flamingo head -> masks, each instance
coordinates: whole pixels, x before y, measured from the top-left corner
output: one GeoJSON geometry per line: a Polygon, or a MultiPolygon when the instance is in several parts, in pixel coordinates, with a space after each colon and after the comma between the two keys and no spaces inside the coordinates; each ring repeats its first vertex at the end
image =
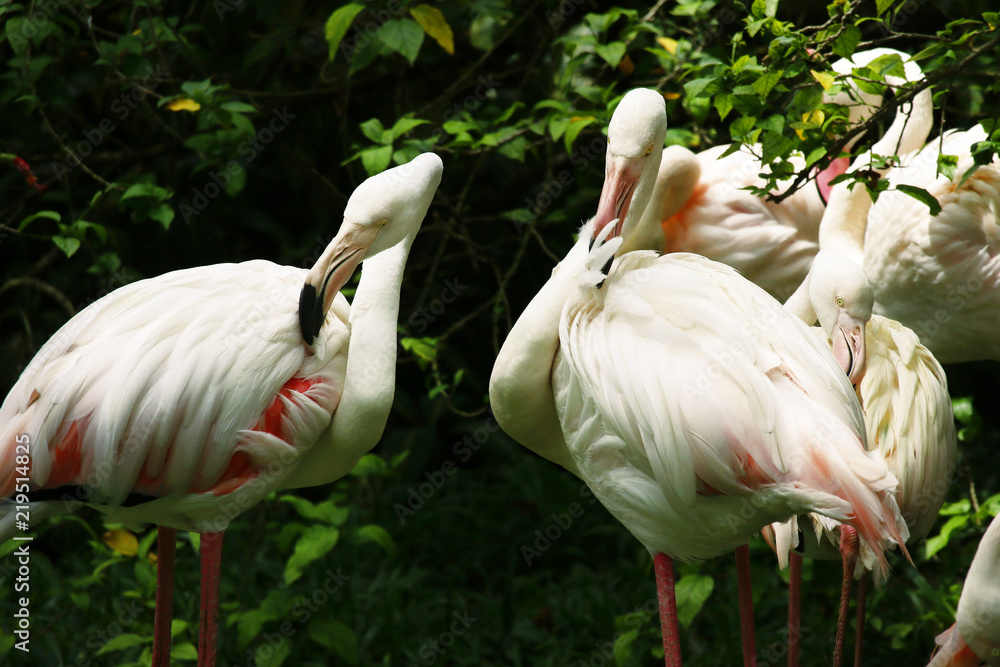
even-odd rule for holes
{"type": "Polygon", "coordinates": [[[874,304],[874,290],[864,271],[858,263],[835,251],[821,250],[817,255],[810,270],[809,295],[820,325],[830,338],[835,357],[853,385],[857,385],[863,377],[866,366],[866,344],[865,327],[871,317],[874,304]]]}
{"type": "Polygon", "coordinates": [[[299,319],[303,339],[310,346],[318,334],[335,297],[362,261],[398,244],[406,238],[412,239],[424,218],[441,179],[443,168],[442,160],[433,153],[424,153],[406,164],[385,171],[364,181],[352,194],[345,209],[343,222],[337,234],[308,273],[300,294],[299,319]]]}
{"type": "Polygon", "coordinates": [[[609,126],[605,180],[592,230],[595,240],[605,226],[616,220],[615,227],[609,238],[622,235],[623,229],[634,227],[645,208],[654,184],[662,153],[667,123],[664,99],[660,93],[649,89],[634,89],[625,95],[613,115],[609,126]]]}

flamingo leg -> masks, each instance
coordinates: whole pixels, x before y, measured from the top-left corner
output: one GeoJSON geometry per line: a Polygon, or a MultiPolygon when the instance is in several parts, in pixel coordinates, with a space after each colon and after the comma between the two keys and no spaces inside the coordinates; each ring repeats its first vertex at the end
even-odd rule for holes
{"type": "Polygon", "coordinates": [[[789,555],[790,580],[789,585],[788,634],[788,667],[798,667],[799,663],[800,649],[801,626],[800,608],[802,569],[802,557],[799,553],[793,552],[789,555]]]}
{"type": "Polygon", "coordinates": [[[849,526],[843,525],[841,528],[840,549],[843,561],[844,572],[834,656],[834,667],[842,667],[847,628],[851,584],[859,550],[859,538],[856,530],[849,526]]]}
{"type": "Polygon", "coordinates": [[[201,533],[201,595],[198,667],[215,667],[216,661],[218,633],[219,587],[223,534],[222,532],[201,533]]]}
{"type": "Polygon", "coordinates": [[[159,525],[157,541],[157,574],[152,667],[170,667],[171,630],[175,556],[176,546],[176,529],[159,525]]]}
{"type": "Polygon", "coordinates": [[[752,604],[749,550],[748,544],[737,548],[735,552],[737,564],[738,589],[744,662],[745,667],[756,667],[756,653],[752,604]]]}
{"type": "Polygon", "coordinates": [[[666,667],[681,667],[681,656],[674,584],[673,565],[672,560],[664,554],[658,552],[654,557],[654,570],[656,579],[666,667]]]}
{"type": "Polygon", "coordinates": [[[866,621],[866,610],[867,576],[863,576],[859,581],[858,586],[858,596],[856,626],[855,651],[855,656],[854,663],[855,667],[860,667],[862,663],[864,629],[866,621]]]}

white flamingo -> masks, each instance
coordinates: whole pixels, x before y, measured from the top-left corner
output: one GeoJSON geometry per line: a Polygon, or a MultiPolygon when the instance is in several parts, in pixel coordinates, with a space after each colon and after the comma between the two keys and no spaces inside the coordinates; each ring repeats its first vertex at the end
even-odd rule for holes
{"type": "MultiPolygon", "coordinates": [[[[690,151],[677,145],[665,150],[651,204],[644,214],[662,221],[666,252],[688,251],[728,264],[777,298],[784,300],[801,284],[818,249],[818,230],[830,192],[829,181],[849,167],[849,158],[837,158],[828,168],[817,174],[814,182],[798,190],[779,204],[742,189],[749,186],[761,188],[766,184],[759,174],[770,170],[757,159],[762,147],[742,147],[736,152],[722,156],[730,147],[723,144],[696,154],[698,170],[692,169],[682,175],[670,166],[676,160],[690,160],[690,151]]],[[[882,103],[881,96],[862,92],[847,78],[845,88],[827,100],[849,107],[849,124],[854,127],[865,121],[882,103]]],[[[907,81],[915,81],[921,77],[920,67],[904,53],[892,49],[878,48],[854,54],[851,59],[839,59],[831,67],[844,76],[882,56],[897,55],[904,61],[907,81]]],[[[908,133],[899,149],[900,154],[916,151],[927,137],[914,130],[908,133]]],[[[790,157],[797,173],[806,168],[805,157],[797,154],[790,157]]],[[[792,184],[790,178],[783,181],[774,194],[782,194],[792,184]]],[[[890,83],[899,84],[901,79],[889,77],[890,83]]],[[[857,139],[853,139],[845,148],[849,151],[857,139]]]]}
{"type": "MultiPolygon", "coordinates": [[[[231,519],[275,490],[324,484],[343,476],[381,438],[394,394],[397,317],[401,279],[408,252],[442,176],[442,160],[431,153],[362,182],[349,200],[339,232],[310,271],[260,260],[181,270],[121,287],[75,315],[41,348],[0,407],[0,498],[27,491],[32,523],[68,510],[62,498],[83,498],[113,521],[129,524],[154,523],[161,526],[153,665],[168,665],[173,552],[176,529],[202,533],[202,615],[199,648],[200,664],[215,665],[221,535],[231,519]],[[365,268],[352,305],[338,292],[363,260],[365,268]]],[[[15,506],[0,504],[0,543],[15,535],[15,506]]]]}
{"type": "Polygon", "coordinates": [[[975,667],[982,662],[995,667],[1000,666],[1000,580],[996,577],[1000,567],[1000,518],[995,517],[981,540],[966,577],[956,614],[956,623],[935,639],[940,648],[927,667],[975,667]]]}
{"type": "MultiPolygon", "coordinates": [[[[528,423],[551,426],[553,411],[561,423],[561,436],[551,432],[526,444],[578,472],[608,509],[650,550],[656,561],[667,664],[680,664],[675,611],[671,615],[672,557],[688,561],[713,557],[741,547],[773,517],[788,517],[804,506],[855,524],[876,553],[906,536],[897,531],[897,513],[890,493],[896,482],[883,464],[865,455],[862,416],[847,380],[826,348],[790,312],[730,268],[694,255],[628,251],[657,244],[658,225],[638,225],[652,190],[666,126],[663,98],[651,90],[636,90],[625,96],[610,125],[606,179],[597,216],[581,230],[580,238],[524,313],[504,344],[491,380],[491,396],[501,425],[518,438],[528,423]],[[529,394],[541,402],[507,420],[522,370],[529,371],[529,394]],[[606,280],[598,269],[619,242],[618,257],[606,280]],[[622,238],[588,252],[588,246],[608,231],[622,238]]],[[[752,634],[744,640],[745,660],[753,660],[752,634]]]]}
{"type": "Polygon", "coordinates": [[[942,363],[1000,358],[1000,270],[1000,160],[996,157],[988,164],[982,165],[963,182],[966,173],[974,164],[972,149],[975,143],[989,138],[980,125],[965,132],[952,131],[926,145],[916,156],[887,174],[891,186],[907,185],[924,188],[941,204],[941,213],[932,217],[926,205],[902,192],[889,190],[880,196],[868,216],[864,250],[864,267],[875,289],[875,313],[897,320],[913,330],[942,363]],[[936,175],[938,155],[958,156],[954,178],[936,175]]]}

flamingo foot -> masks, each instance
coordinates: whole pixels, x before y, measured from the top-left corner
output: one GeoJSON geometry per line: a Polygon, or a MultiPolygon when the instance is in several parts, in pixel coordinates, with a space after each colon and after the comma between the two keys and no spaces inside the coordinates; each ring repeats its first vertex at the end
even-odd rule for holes
{"type": "Polygon", "coordinates": [[[789,586],[788,633],[788,667],[798,667],[800,658],[801,618],[800,612],[802,568],[802,556],[798,553],[792,552],[789,556],[790,577],[789,586]]]}
{"type": "Polygon", "coordinates": [[[170,667],[171,632],[175,556],[176,546],[176,529],[163,526],[158,526],[157,574],[152,667],[170,667]]]}
{"type": "Polygon", "coordinates": [[[737,548],[735,552],[737,567],[738,589],[744,662],[745,667],[756,667],[756,651],[754,629],[750,566],[748,544],[737,548]]]}
{"type": "Polygon", "coordinates": [[[681,655],[679,637],[679,630],[677,614],[672,559],[661,553],[657,553],[654,557],[654,570],[657,583],[657,588],[666,667],[681,667],[681,655]]]}
{"type": "Polygon", "coordinates": [[[858,596],[856,626],[855,651],[855,656],[854,663],[855,667],[861,667],[863,650],[863,639],[866,620],[866,610],[867,576],[863,576],[858,583],[858,596]]]}
{"type": "Polygon", "coordinates": [[[840,549],[843,561],[844,572],[834,656],[833,667],[842,667],[847,628],[851,584],[859,550],[859,538],[856,530],[849,526],[841,525],[840,549]]]}
{"type": "Polygon", "coordinates": [[[219,599],[219,587],[223,533],[201,533],[201,595],[198,667],[215,667],[217,654],[219,599]]]}

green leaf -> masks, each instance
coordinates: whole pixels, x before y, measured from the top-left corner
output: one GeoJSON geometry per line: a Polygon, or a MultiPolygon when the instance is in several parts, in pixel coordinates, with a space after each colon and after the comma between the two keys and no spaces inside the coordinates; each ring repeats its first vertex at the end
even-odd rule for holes
{"type": "Polygon", "coordinates": [[[379,544],[390,558],[395,557],[396,553],[396,546],[392,537],[383,527],[373,524],[369,524],[359,528],[356,533],[356,538],[360,541],[370,541],[379,544]]]}
{"type": "Polygon", "coordinates": [[[876,0],[876,8],[877,16],[881,16],[887,9],[889,9],[896,0],[876,0]]]}
{"type": "Polygon", "coordinates": [[[424,37],[424,31],[417,22],[411,19],[400,19],[389,21],[382,26],[378,34],[383,43],[392,50],[397,52],[406,58],[410,65],[413,65],[421,47],[424,37]]]}
{"type": "Polygon", "coordinates": [[[171,647],[170,656],[172,660],[194,661],[198,661],[198,652],[196,647],[190,642],[185,642],[171,647]]]}
{"type": "Polygon", "coordinates": [[[20,231],[24,229],[32,222],[37,219],[41,218],[53,220],[57,222],[61,222],[61,214],[55,211],[45,210],[33,214],[23,219],[20,223],[18,229],[20,231]]]}
{"type": "Polygon", "coordinates": [[[948,520],[942,528],[939,534],[927,540],[925,558],[929,559],[948,544],[951,535],[954,531],[964,527],[969,521],[971,517],[967,514],[954,516],[948,520]]]}
{"type": "Polygon", "coordinates": [[[340,44],[357,14],[365,8],[363,4],[352,3],[339,8],[332,13],[325,24],[325,37],[328,44],[329,60],[333,60],[340,44]]]}
{"type": "Polygon", "coordinates": [[[776,84],[780,81],[783,74],[783,70],[769,70],[752,83],[752,87],[755,92],[760,95],[762,99],[765,99],[776,84]]]}
{"type": "Polygon", "coordinates": [[[253,664],[257,667],[278,667],[283,664],[290,653],[292,648],[290,641],[284,641],[273,647],[270,642],[266,642],[257,647],[255,652],[253,664]]]}
{"type": "Polygon", "coordinates": [[[595,47],[596,53],[610,65],[615,68],[626,54],[626,47],[624,43],[620,42],[612,42],[608,44],[600,44],[595,47]]]}
{"type": "Polygon", "coordinates": [[[286,585],[290,584],[299,579],[307,566],[314,561],[326,555],[335,547],[339,538],[339,532],[336,528],[325,525],[313,525],[308,528],[297,541],[294,552],[287,562],[284,574],[284,581],[286,585]]]}
{"type": "Polygon", "coordinates": [[[350,508],[337,506],[336,499],[329,499],[315,504],[304,498],[290,494],[279,496],[280,501],[290,504],[304,518],[312,520],[321,521],[337,526],[341,525],[346,521],[350,508]]]}
{"type": "Polygon", "coordinates": [[[908,195],[914,198],[928,206],[931,216],[937,216],[941,211],[941,206],[937,199],[926,190],[916,186],[900,184],[895,186],[895,189],[908,195]]]}
{"type": "Polygon", "coordinates": [[[954,155],[939,154],[937,158],[937,173],[943,175],[950,180],[954,178],[958,162],[958,156],[954,155]]]}
{"type": "Polygon", "coordinates": [[[902,60],[898,54],[885,54],[869,62],[866,67],[878,73],[883,77],[888,76],[906,77],[905,68],[902,60]]]}
{"type": "Polygon", "coordinates": [[[714,97],[714,104],[717,111],[719,113],[720,119],[724,120],[733,107],[733,95],[729,93],[720,93],[714,97]]]}
{"type": "Polygon", "coordinates": [[[587,126],[597,121],[595,117],[590,117],[571,122],[565,132],[564,139],[565,148],[567,153],[572,153],[572,145],[581,131],[587,126]]]}
{"type": "Polygon", "coordinates": [[[95,654],[100,655],[114,651],[121,650],[149,642],[152,640],[144,636],[132,633],[124,633],[115,637],[103,645],[95,654]]]}
{"type": "Polygon", "coordinates": [[[258,110],[253,106],[244,102],[232,100],[221,104],[219,107],[227,111],[242,113],[256,113],[258,110]]]}
{"type": "Polygon", "coordinates": [[[353,477],[359,477],[383,474],[387,468],[386,461],[380,456],[376,454],[368,453],[361,457],[350,473],[353,477]]]}
{"type": "Polygon", "coordinates": [[[125,201],[132,198],[139,197],[155,198],[160,202],[172,196],[172,191],[167,188],[148,183],[137,183],[130,186],[121,197],[119,201],[125,201]]]}
{"type": "Polygon", "coordinates": [[[72,257],[79,248],[82,242],[77,238],[57,235],[52,237],[52,241],[66,254],[67,258],[72,257]]]}
{"type": "Polygon", "coordinates": [[[436,354],[436,339],[430,338],[417,338],[403,337],[400,342],[403,349],[411,352],[419,359],[429,362],[434,361],[436,354]]]}
{"type": "Polygon", "coordinates": [[[765,0],[765,8],[764,12],[767,17],[771,18],[775,18],[779,0],[765,0]]]}
{"type": "Polygon", "coordinates": [[[359,658],[357,639],[353,630],[343,623],[330,616],[321,616],[314,619],[309,625],[307,632],[308,637],[319,644],[331,650],[338,656],[351,665],[357,665],[359,658]]]}
{"type": "Polygon", "coordinates": [[[412,129],[421,125],[430,123],[426,120],[413,118],[408,115],[396,120],[396,122],[389,131],[392,142],[393,141],[412,129]]]}
{"type": "Polygon", "coordinates": [[[856,47],[861,38],[861,32],[859,28],[853,24],[849,24],[844,27],[844,31],[835,41],[832,47],[833,52],[837,55],[846,58],[850,58],[853,54],[856,47]]]}
{"type": "Polygon", "coordinates": [[[684,628],[688,628],[691,623],[711,594],[714,588],[714,581],[711,576],[701,575],[687,575],[677,582],[675,589],[678,619],[684,628]]]}
{"type": "Polygon", "coordinates": [[[393,150],[391,145],[386,145],[375,148],[367,149],[361,153],[362,163],[370,177],[385,170],[390,164],[393,150]]]}
{"type": "Polygon", "coordinates": [[[361,123],[359,127],[364,135],[366,137],[372,141],[379,144],[383,143],[384,128],[382,122],[377,118],[372,118],[367,121],[361,123]]]}
{"type": "Polygon", "coordinates": [[[952,398],[952,403],[954,418],[964,425],[970,424],[975,413],[973,405],[973,401],[972,397],[952,398]]]}

